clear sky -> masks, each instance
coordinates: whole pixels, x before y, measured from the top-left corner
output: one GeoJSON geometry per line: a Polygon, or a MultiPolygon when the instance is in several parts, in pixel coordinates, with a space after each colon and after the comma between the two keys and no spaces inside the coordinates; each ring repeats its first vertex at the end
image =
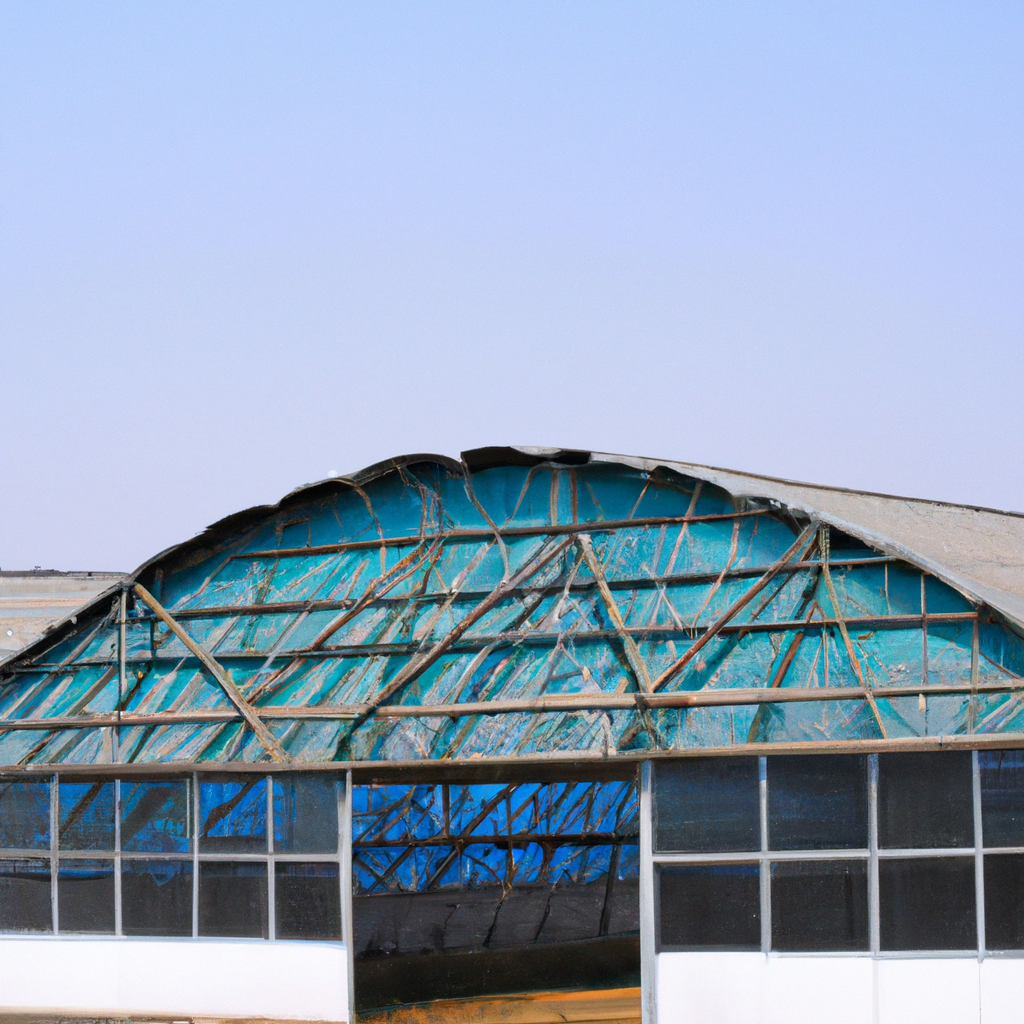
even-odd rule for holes
{"type": "Polygon", "coordinates": [[[0,567],[126,570],[233,510],[276,499],[296,485],[396,455],[510,443],[570,446],[695,461],[816,482],[1024,510],[1024,359],[1024,5],[1018,3],[787,4],[538,2],[406,3],[0,3],[0,567]]]}

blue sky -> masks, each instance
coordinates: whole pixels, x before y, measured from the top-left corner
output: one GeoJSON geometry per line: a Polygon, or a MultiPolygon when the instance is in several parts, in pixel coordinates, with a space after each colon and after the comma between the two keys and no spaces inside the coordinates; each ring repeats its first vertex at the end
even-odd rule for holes
{"type": "Polygon", "coordinates": [[[1023,510],[1024,125],[1024,8],[1017,4],[612,4],[590,3],[164,3],[0,4],[0,494],[0,567],[127,569],[233,510],[278,498],[295,485],[402,453],[509,443],[573,446],[689,460],[811,481],[1023,510]]]}

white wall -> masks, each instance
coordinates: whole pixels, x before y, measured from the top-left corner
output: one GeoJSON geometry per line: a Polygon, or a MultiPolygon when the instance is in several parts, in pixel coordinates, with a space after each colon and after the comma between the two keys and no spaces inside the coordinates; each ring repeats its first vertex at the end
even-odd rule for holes
{"type": "Polygon", "coordinates": [[[346,948],[341,943],[247,940],[92,938],[0,936],[0,1002],[5,1009],[90,1011],[98,1015],[149,1014],[200,1016],[288,1018],[305,1020],[346,1021],[348,1017],[346,948]]]}
{"type": "Polygon", "coordinates": [[[988,958],[980,964],[974,958],[884,959],[856,956],[765,956],[759,953],[664,953],[657,955],[658,1024],[900,1024],[1020,1024],[1024,1019],[1024,959],[988,958]]]}

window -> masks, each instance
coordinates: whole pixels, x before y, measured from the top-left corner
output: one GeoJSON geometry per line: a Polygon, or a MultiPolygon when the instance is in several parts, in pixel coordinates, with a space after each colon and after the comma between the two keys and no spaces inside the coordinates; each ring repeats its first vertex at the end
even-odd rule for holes
{"type": "Polygon", "coordinates": [[[757,758],[689,758],[659,765],[656,777],[657,797],[655,823],[655,847],[659,850],[706,852],[752,851],[760,849],[759,786],[759,768],[757,758]]]}
{"type": "Polygon", "coordinates": [[[770,848],[777,850],[865,849],[868,845],[867,757],[853,755],[839,756],[822,755],[818,756],[782,756],[767,759],[768,784],[768,829],[770,848]]]}
{"type": "Polygon", "coordinates": [[[868,949],[867,860],[842,860],[808,861],[801,860],[771,863],[771,903],[772,949],[784,951],[852,951],[868,949]]]}
{"type": "Polygon", "coordinates": [[[302,773],[278,776],[235,773],[199,773],[188,777],[116,778],[61,775],[40,779],[0,779],[0,931],[183,937],[202,936],[306,939],[339,939],[341,935],[340,847],[338,806],[344,790],[338,774],[302,773]]]}
{"type": "Polygon", "coordinates": [[[662,868],[659,879],[660,899],[660,933],[662,947],[687,950],[759,950],[761,946],[760,921],[760,882],[758,864],[715,864],[662,868]]]}
{"type": "Polygon", "coordinates": [[[965,953],[979,949],[1024,949],[1024,754],[1012,751],[943,752],[915,754],[766,756],[753,772],[750,759],[721,758],[717,766],[708,758],[653,763],[654,862],[658,873],[659,942],[664,949],[758,949],[767,953],[862,952],[880,955],[910,951],[965,953]],[[984,934],[980,933],[978,875],[984,867],[984,934]]]}
{"type": "Polygon", "coordinates": [[[878,759],[878,824],[879,846],[883,848],[948,848],[973,846],[972,754],[967,751],[935,754],[881,754],[878,759]]]}
{"type": "Polygon", "coordinates": [[[880,941],[882,950],[970,950],[977,947],[974,863],[973,858],[962,857],[950,858],[931,857],[881,860],[879,866],[880,941]]]}

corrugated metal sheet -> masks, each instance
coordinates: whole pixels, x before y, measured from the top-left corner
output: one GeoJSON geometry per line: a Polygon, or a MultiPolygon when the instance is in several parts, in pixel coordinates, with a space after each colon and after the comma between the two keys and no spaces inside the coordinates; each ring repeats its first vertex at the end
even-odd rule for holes
{"type": "Polygon", "coordinates": [[[498,758],[609,757],[765,744],[825,744],[1018,734],[1021,728],[1020,682],[1024,644],[1003,616],[900,557],[863,546],[871,529],[819,532],[815,518],[839,524],[834,505],[811,510],[766,494],[753,499],[676,468],[564,451],[489,449],[466,453],[463,464],[433,456],[413,456],[299,490],[276,506],[242,512],[143,566],[127,599],[122,668],[118,600],[107,599],[0,669],[0,763],[8,765],[263,761],[387,763],[498,758]]]}

